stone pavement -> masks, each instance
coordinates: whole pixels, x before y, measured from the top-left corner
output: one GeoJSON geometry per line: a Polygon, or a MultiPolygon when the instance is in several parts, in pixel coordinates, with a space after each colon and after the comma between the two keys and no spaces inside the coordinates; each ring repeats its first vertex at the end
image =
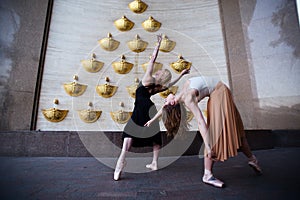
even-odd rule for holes
{"type": "MultiPolygon", "coordinates": [[[[250,167],[248,167],[245,157],[241,154],[222,163],[216,163],[214,172],[215,176],[219,178],[225,182],[226,187],[221,189],[204,184],[201,180],[203,169],[203,160],[197,156],[185,156],[181,157],[172,164],[157,171],[148,173],[123,173],[120,181],[113,181],[113,169],[105,165],[92,157],[0,157],[0,200],[21,199],[39,199],[43,200],[70,199],[168,199],[203,199],[207,200],[214,199],[237,200],[268,199],[298,199],[300,194],[300,148],[276,148],[267,150],[258,150],[253,152],[259,159],[264,172],[263,176],[256,176],[250,167]]],[[[151,158],[127,158],[128,164],[136,159],[145,159],[145,162],[151,161],[151,158]]],[[[160,158],[161,163],[169,158],[160,158]]],[[[115,163],[116,159],[109,159],[115,163]]]]}

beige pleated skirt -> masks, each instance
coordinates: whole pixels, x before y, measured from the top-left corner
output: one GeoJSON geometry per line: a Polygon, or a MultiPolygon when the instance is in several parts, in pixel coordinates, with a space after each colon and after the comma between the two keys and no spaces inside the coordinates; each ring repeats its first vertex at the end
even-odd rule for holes
{"type": "Polygon", "coordinates": [[[208,126],[209,138],[210,145],[212,149],[216,154],[216,156],[219,161],[223,161],[229,158],[237,155],[237,151],[241,145],[241,138],[245,136],[244,127],[239,113],[234,103],[231,92],[227,86],[223,83],[219,82],[210,96],[208,101],[207,108],[207,122],[208,126]]]}

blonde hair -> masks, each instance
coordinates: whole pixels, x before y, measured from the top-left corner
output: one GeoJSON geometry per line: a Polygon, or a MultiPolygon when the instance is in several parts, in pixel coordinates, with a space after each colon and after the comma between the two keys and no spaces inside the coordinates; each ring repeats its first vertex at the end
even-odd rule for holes
{"type": "Polygon", "coordinates": [[[165,86],[170,82],[172,78],[172,74],[171,73],[168,69],[164,69],[163,71],[162,69],[162,73],[161,78],[158,79],[157,81],[158,81],[160,85],[165,86]]]}

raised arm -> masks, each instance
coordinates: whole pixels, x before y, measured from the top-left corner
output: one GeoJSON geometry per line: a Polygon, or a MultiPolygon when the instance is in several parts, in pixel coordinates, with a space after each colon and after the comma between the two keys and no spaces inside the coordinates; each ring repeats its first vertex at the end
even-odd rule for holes
{"type": "Polygon", "coordinates": [[[189,73],[191,71],[188,69],[184,69],[177,78],[176,78],[170,82],[167,86],[168,88],[172,86],[178,82],[184,75],[189,73]]]}
{"type": "Polygon", "coordinates": [[[143,84],[146,85],[148,84],[146,83],[150,83],[154,81],[153,80],[152,74],[155,61],[158,55],[160,45],[162,40],[162,36],[161,35],[157,35],[157,45],[155,47],[150,60],[145,73],[142,79],[143,84]]]}
{"type": "Polygon", "coordinates": [[[150,124],[159,118],[160,116],[161,118],[162,112],[162,111],[164,104],[161,109],[157,112],[155,116],[147,122],[144,126],[150,127],[148,126],[152,125],[150,124]]]}

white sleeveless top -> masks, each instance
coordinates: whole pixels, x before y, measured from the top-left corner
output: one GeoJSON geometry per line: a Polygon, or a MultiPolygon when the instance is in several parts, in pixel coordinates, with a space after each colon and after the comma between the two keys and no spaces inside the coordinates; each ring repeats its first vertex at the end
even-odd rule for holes
{"type": "Polygon", "coordinates": [[[189,79],[190,83],[190,88],[192,88],[198,90],[200,98],[201,99],[208,96],[214,91],[215,87],[220,80],[219,78],[211,76],[212,77],[207,77],[199,76],[197,77],[193,77],[189,79]]]}

